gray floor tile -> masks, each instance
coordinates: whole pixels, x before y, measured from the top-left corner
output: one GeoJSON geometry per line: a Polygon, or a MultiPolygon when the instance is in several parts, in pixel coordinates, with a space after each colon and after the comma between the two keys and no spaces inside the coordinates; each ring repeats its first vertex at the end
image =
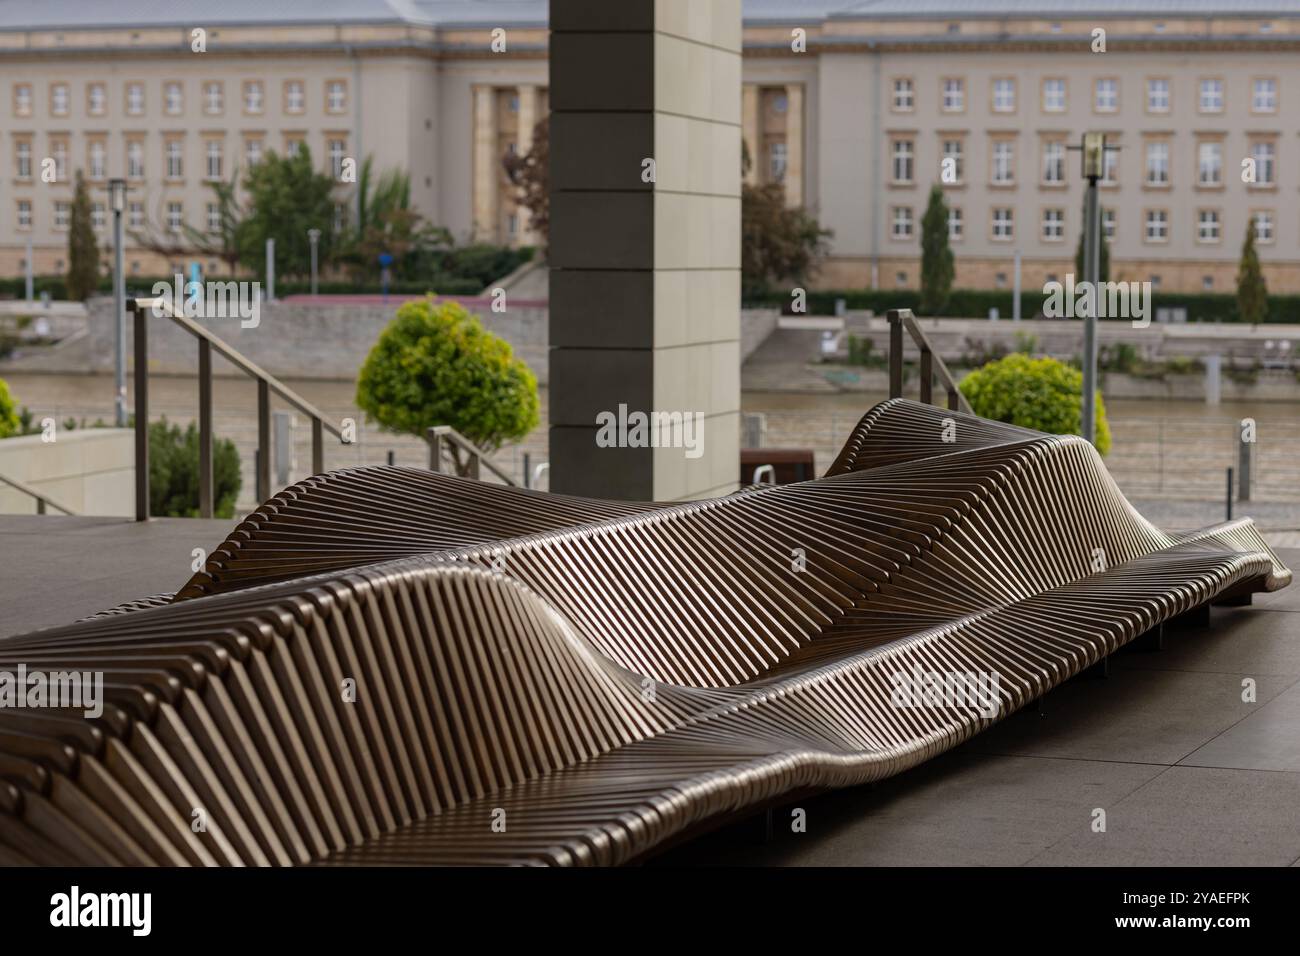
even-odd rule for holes
{"type": "Polygon", "coordinates": [[[1286,691],[1259,707],[1255,713],[1228,729],[1181,761],[1180,765],[1300,772],[1300,681],[1286,691]]]}

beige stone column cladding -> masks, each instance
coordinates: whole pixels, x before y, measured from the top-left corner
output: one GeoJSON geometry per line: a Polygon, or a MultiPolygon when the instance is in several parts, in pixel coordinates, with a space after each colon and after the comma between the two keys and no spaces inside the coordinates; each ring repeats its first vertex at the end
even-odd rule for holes
{"type": "Polygon", "coordinates": [[[492,86],[477,85],[472,88],[474,101],[472,141],[473,157],[473,232],[477,241],[495,241],[497,237],[497,218],[499,205],[498,168],[500,161],[497,148],[496,91],[492,86]]]}

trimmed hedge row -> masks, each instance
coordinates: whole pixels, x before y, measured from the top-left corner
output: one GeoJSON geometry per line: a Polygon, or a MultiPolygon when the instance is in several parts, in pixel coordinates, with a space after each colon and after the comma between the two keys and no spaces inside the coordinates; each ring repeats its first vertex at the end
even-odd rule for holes
{"type": "MultiPolygon", "coordinates": [[[[874,310],[878,315],[889,309],[908,308],[918,312],[920,293],[915,290],[846,290],[842,291],[808,291],[807,296],[808,313],[814,315],[834,315],[836,299],[844,299],[849,310],[874,310]]],[[[1187,308],[1188,322],[1239,322],[1236,294],[1220,293],[1188,293],[1154,292],[1153,308],[1187,308]]],[[[942,317],[985,318],[991,308],[997,308],[1000,318],[1010,318],[1013,310],[1013,293],[1006,290],[954,290],[946,306],[937,315],[942,317]]],[[[1265,321],[1271,323],[1300,323],[1300,295],[1269,295],[1269,312],[1265,321]]],[[[774,307],[790,314],[791,296],[773,293],[749,298],[746,307],[774,307]]],[[[1046,296],[1039,291],[1021,290],[1022,318],[1032,318],[1040,313],[1046,296]]]]}

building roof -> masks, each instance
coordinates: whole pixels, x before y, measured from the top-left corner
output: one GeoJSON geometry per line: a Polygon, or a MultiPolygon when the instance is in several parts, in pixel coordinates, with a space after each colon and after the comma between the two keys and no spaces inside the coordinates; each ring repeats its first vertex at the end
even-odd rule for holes
{"type": "MultiPolygon", "coordinates": [[[[549,0],[274,0],[220,0],[61,0],[0,0],[0,30],[129,28],[134,27],[263,25],[305,23],[409,23],[433,26],[507,25],[545,25],[548,18],[549,0]]],[[[746,22],[805,22],[825,19],[918,18],[983,19],[1009,17],[1079,18],[1088,16],[1163,17],[1259,16],[1300,17],[1300,6],[1293,0],[742,0],[746,22]]]]}

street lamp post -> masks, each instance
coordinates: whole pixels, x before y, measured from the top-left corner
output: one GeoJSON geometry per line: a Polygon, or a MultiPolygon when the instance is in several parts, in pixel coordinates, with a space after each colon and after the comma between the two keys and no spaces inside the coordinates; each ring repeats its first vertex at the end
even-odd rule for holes
{"type": "Polygon", "coordinates": [[[1083,316],[1084,324],[1083,375],[1081,416],[1082,434],[1090,443],[1095,443],[1096,393],[1097,381],[1097,316],[1100,293],[1101,214],[1097,184],[1103,175],[1104,156],[1106,148],[1104,134],[1089,132],[1084,134],[1082,148],[1083,174],[1088,182],[1085,198],[1084,217],[1084,280],[1090,283],[1092,307],[1086,310],[1083,316]]]}
{"type": "Polygon", "coordinates": [[[124,268],[124,254],[122,236],[122,215],[124,210],[127,185],[125,179],[115,178],[109,181],[110,202],[113,214],[114,268],[115,350],[115,422],[118,428],[127,427],[125,350],[126,322],[124,268]]]}
{"type": "Polygon", "coordinates": [[[308,230],[308,235],[310,244],[311,266],[311,295],[316,297],[318,288],[318,244],[321,233],[321,229],[313,228],[308,230]]]}

